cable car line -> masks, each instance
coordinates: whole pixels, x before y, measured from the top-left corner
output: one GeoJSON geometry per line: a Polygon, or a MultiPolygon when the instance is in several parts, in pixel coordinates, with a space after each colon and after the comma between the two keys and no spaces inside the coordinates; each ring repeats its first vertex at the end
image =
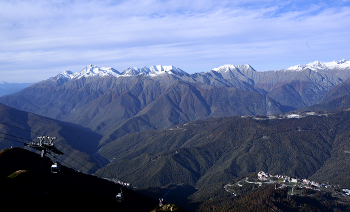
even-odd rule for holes
{"type": "MultiPolygon", "coordinates": [[[[39,135],[41,135],[43,134],[39,133],[29,130],[19,127],[9,124],[2,122],[0,122],[2,124],[16,128],[26,131],[39,135]]],[[[75,154],[84,159],[88,162],[91,162],[89,161],[85,158],[77,153],[73,150],[69,149],[69,148],[64,146],[64,145],[60,143],[56,143],[58,144],[74,153],[75,154]]],[[[20,138],[28,141],[29,141],[29,140],[22,138],[20,138]]],[[[9,136],[16,137],[16,136],[9,135],[9,136]]],[[[97,166],[99,168],[103,168],[98,166],[97,166]]]]}
{"type": "Polygon", "coordinates": [[[65,146],[61,143],[55,143],[66,149],[77,155],[82,158],[88,161],[88,159],[87,159],[81,155],[76,152],[76,151],[80,151],[76,149],[73,149],[73,150],[65,146]]]}
{"type": "Polygon", "coordinates": [[[8,138],[0,136],[0,138],[1,138],[12,141],[17,142],[24,144],[26,143],[24,142],[23,142],[15,140],[8,138]]]}
{"type": "MultiPolygon", "coordinates": [[[[29,130],[19,127],[9,124],[2,122],[0,122],[2,124],[12,127],[20,129],[26,131],[39,135],[41,135],[43,134],[39,133],[29,130]]],[[[74,153],[75,154],[82,158],[88,162],[91,162],[89,161],[85,158],[74,151],[72,150],[60,143],[56,143],[58,144],[74,153]]],[[[5,135],[8,135],[14,137],[20,138],[21,139],[26,140],[31,142],[31,140],[26,139],[11,135],[7,134],[5,135]]],[[[1,134],[5,134],[4,133],[1,133],[0,131],[1,134]]],[[[99,168],[102,168],[100,167],[96,166],[99,168]]],[[[22,141],[21,143],[23,143],[22,141]]]]}
{"type": "MultiPolygon", "coordinates": [[[[90,161],[73,150],[65,146],[61,143],[55,143],[61,146],[75,154],[79,157],[86,161],[86,162],[91,164],[99,169],[101,169],[108,174],[112,176],[114,175],[112,174],[107,171],[103,169],[98,165],[90,161]]],[[[2,124],[19,129],[29,132],[39,135],[43,135],[43,134],[29,130],[19,127],[9,124],[2,122],[0,122],[0,124],[2,124]]],[[[66,153],[65,152],[66,157],[67,157],[71,159],[80,165],[88,170],[91,170],[85,166],[71,157],[66,153]]],[[[2,134],[17,138],[31,142],[33,141],[27,139],[12,135],[0,132],[0,134],[2,134]]],[[[4,137],[0,137],[1,138],[24,144],[28,144],[25,142],[18,141],[4,137]]],[[[78,149],[77,151],[79,151],[78,149]]]]}
{"type": "MultiPolygon", "coordinates": [[[[27,146],[37,150],[41,150],[41,158],[39,166],[39,170],[37,176],[36,187],[36,191],[39,195],[40,191],[41,184],[42,168],[44,163],[44,159],[45,153],[46,152],[53,157],[52,161],[55,163],[51,166],[51,173],[56,174],[58,174],[61,170],[61,164],[57,162],[55,162],[55,156],[51,153],[61,154],[71,159],[85,168],[86,167],[87,171],[91,170],[84,165],[77,161],[66,153],[64,153],[55,148],[53,144],[54,137],[51,138],[47,136],[38,137],[40,141],[37,143],[35,143],[31,141],[27,139],[5,133],[0,132],[0,134],[2,134],[6,136],[10,136],[15,138],[22,139],[28,141],[30,141],[30,143],[28,143],[0,136],[0,138],[20,143],[24,144],[24,146],[27,146]],[[45,138],[50,140],[49,144],[44,142],[45,138]]],[[[124,196],[121,189],[121,192],[116,195],[116,199],[119,203],[120,202],[124,201],[124,196]]],[[[77,154],[80,157],[93,165],[98,166],[96,167],[100,168],[99,166],[89,161],[77,154]]],[[[69,168],[70,165],[62,160],[61,159],[61,163],[64,163],[69,168]]],[[[112,174],[103,169],[102,170],[104,171],[112,176],[114,176],[112,174]]],[[[97,176],[95,171],[95,175],[92,175],[98,177],[102,179],[102,176],[97,176]]],[[[77,170],[71,166],[70,168],[76,171],[77,173],[77,170]]],[[[61,146],[66,148],[66,149],[70,150],[70,149],[66,147],[61,144],[61,146]]],[[[1,142],[0,145],[4,146],[1,142]]],[[[58,159],[58,157],[56,161],[60,160],[58,159]]]]}
{"type": "Polygon", "coordinates": [[[0,132],[0,134],[6,135],[17,138],[24,140],[29,141],[31,142],[32,141],[21,137],[12,135],[5,133],[0,132]]]}
{"type": "Polygon", "coordinates": [[[32,130],[29,130],[19,127],[9,124],[1,122],[0,123],[2,124],[13,127],[19,129],[30,132],[35,134],[40,135],[42,136],[43,134],[31,131],[32,130]]]}
{"type": "MultiPolygon", "coordinates": [[[[4,137],[0,136],[0,138],[5,139],[16,142],[18,142],[23,144],[27,144],[24,142],[19,141],[4,137]]],[[[68,167],[75,170],[76,171],[78,170],[75,169],[67,163],[60,159],[57,160],[61,160],[61,163],[63,163],[67,165],[67,167],[68,167]]],[[[4,147],[7,148],[9,147],[4,147]]],[[[3,132],[2,134],[4,134],[3,132]]]]}
{"type": "MultiPolygon", "coordinates": [[[[66,147],[61,144],[59,144],[63,147],[64,147],[74,153],[81,157],[83,159],[87,161],[87,162],[92,164],[98,167],[99,168],[101,168],[96,165],[97,164],[92,163],[83,157],[66,147]]],[[[82,164],[78,162],[78,161],[71,157],[66,153],[65,152],[65,156],[69,158],[74,161],[88,170],[90,169],[88,168],[82,164]]],[[[0,132],[0,134],[1,134],[17,138],[21,139],[31,142],[33,141],[27,139],[12,135],[0,132]]],[[[8,138],[0,136],[0,138],[1,138],[12,141],[24,144],[28,144],[26,142],[22,142],[22,141],[15,140],[8,138]]]]}

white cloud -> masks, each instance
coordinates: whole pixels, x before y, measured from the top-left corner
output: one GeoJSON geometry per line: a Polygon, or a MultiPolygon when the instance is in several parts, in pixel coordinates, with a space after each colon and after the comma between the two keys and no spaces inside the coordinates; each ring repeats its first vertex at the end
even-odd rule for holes
{"type": "Polygon", "coordinates": [[[206,71],[223,64],[251,64],[256,70],[281,69],[296,64],[318,60],[330,61],[342,59],[349,56],[349,30],[347,26],[350,18],[350,7],[339,0],[337,4],[312,2],[307,4],[303,1],[256,1],[252,0],[235,2],[227,1],[198,0],[190,1],[179,0],[107,1],[31,1],[0,1],[0,72],[11,70],[15,75],[21,71],[35,70],[44,72],[40,78],[25,79],[31,81],[38,81],[55,75],[60,71],[68,69],[78,72],[85,65],[92,63],[101,66],[111,66],[121,71],[130,66],[148,66],[157,64],[177,66],[191,73],[195,71],[206,71]],[[73,68],[82,67],[77,70],[73,68]],[[281,67],[271,65],[275,64],[281,67]]]}

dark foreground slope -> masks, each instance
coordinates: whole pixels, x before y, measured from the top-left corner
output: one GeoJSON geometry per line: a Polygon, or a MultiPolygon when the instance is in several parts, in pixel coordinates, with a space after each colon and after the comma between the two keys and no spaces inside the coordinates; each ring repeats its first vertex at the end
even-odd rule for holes
{"type": "Polygon", "coordinates": [[[50,171],[50,161],[46,160],[44,164],[42,179],[40,189],[38,193],[36,183],[38,167],[40,156],[36,154],[20,148],[13,148],[11,149],[6,149],[0,152],[0,183],[1,187],[0,194],[0,199],[1,207],[9,209],[12,211],[29,211],[33,209],[37,211],[149,211],[156,207],[157,200],[144,196],[126,188],[122,188],[125,197],[125,201],[120,203],[115,200],[115,196],[120,190],[121,186],[100,178],[93,176],[84,174],[65,167],[63,167],[61,172],[53,175],[50,171]]]}
{"type": "Polygon", "coordinates": [[[23,147],[24,143],[28,143],[32,141],[38,142],[37,136],[45,136],[56,137],[55,146],[65,154],[58,158],[72,165],[74,168],[81,169],[81,171],[87,172],[91,169],[95,171],[97,166],[92,164],[97,162],[92,155],[98,150],[98,142],[102,136],[78,125],[66,122],[55,120],[5,106],[6,105],[0,104],[0,150],[5,148],[16,147],[23,147]]]}
{"type": "Polygon", "coordinates": [[[325,181],[350,187],[350,157],[347,153],[350,149],[350,110],[341,110],[336,112],[324,114],[310,113],[298,118],[278,117],[236,117],[212,119],[181,124],[165,130],[151,131],[129,134],[106,145],[101,149],[100,154],[114,161],[96,173],[103,174],[101,170],[106,170],[114,176],[139,187],[156,186],[162,186],[171,183],[186,183],[200,188],[213,183],[228,181],[255,172],[262,170],[266,172],[319,180],[325,180],[318,173],[328,173],[329,178],[325,181]]]}

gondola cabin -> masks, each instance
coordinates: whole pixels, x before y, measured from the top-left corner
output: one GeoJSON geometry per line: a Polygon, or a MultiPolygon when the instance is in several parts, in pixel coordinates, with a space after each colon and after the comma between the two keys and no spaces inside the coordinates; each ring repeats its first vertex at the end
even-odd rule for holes
{"type": "Polygon", "coordinates": [[[59,163],[54,163],[51,167],[51,172],[54,173],[59,173],[61,170],[61,164],[59,163]]]}
{"type": "Polygon", "coordinates": [[[124,196],[123,193],[119,193],[116,195],[116,199],[118,202],[122,202],[124,200],[124,196]]]}

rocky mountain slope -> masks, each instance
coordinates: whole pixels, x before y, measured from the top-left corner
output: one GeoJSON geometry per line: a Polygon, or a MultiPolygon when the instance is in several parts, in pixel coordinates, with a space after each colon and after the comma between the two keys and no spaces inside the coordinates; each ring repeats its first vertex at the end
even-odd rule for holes
{"type": "Polygon", "coordinates": [[[286,108],[269,98],[259,93],[243,91],[232,87],[217,87],[204,84],[185,82],[175,74],[164,74],[154,77],[141,76],[127,77],[115,77],[111,76],[101,77],[85,77],[68,81],[62,84],[61,78],[44,81],[31,86],[15,95],[3,97],[1,101],[12,107],[56,119],[76,123],[107,136],[115,131],[121,131],[126,133],[151,129],[162,129],[176,124],[205,118],[245,114],[257,114],[261,115],[285,112],[286,108]]]}
{"type": "Polygon", "coordinates": [[[346,108],[350,107],[350,79],[348,79],[336,86],[330,91],[325,95],[321,99],[319,104],[316,104],[311,106],[298,109],[297,111],[303,112],[308,111],[333,111],[342,108],[346,108]]]}
{"type": "Polygon", "coordinates": [[[105,136],[102,142],[118,138],[130,132],[135,132],[153,129],[162,129],[177,124],[195,120],[236,115],[265,115],[276,114],[316,104],[323,96],[335,86],[344,81],[350,71],[347,59],[330,64],[318,62],[315,66],[308,65],[292,69],[277,71],[258,72],[248,65],[225,65],[203,73],[188,74],[179,68],[171,66],[153,66],[149,68],[130,68],[120,73],[112,68],[101,68],[91,65],[76,73],[65,71],[52,78],[32,85],[18,93],[0,98],[0,102],[12,107],[44,116],[81,125],[105,136]]]}
{"type": "Polygon", "coordinates": [[[320,103],[323,103],[328,102],[334,99],[345,96],[350,95],[350,78],[340,84],[331,89],[326,95],[324,95],[320,101],[320,103]]]}

